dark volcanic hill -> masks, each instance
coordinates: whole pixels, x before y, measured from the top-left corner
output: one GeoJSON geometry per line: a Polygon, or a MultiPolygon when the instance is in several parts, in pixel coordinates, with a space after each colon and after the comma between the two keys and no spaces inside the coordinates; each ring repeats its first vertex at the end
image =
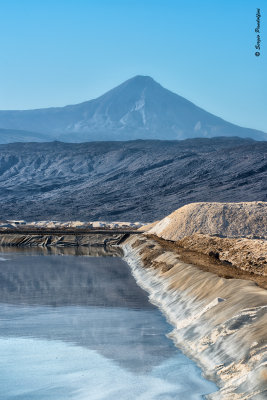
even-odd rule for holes
{"type": "Polygon", "coordinates": [[[163,217],[181,206],[191,202],[208,201],[224,201],[228,202],[251,201],[267,201],[267,142],[256,142],[250,139],[230,138],[215,138],[213,139],[191,139],[180,141],[95,142],[78,144],[70,144],[57,142],[49,143],[32,143],[0,145],[0,219],[19,218],[30,220],[54,219],[61,220],[129,220],[152,221],[163,217]]]}
{"type": "MultiPolygon", "coordinates": [[[[244,138],[248,137],[258,140],[267,140],[267,134],[253,129],[243,128],[225,121],[207,112],[180,96],[164,88],[150,77],[144,76],[136,76],[96,99],[79,104],[58,108],[53,108],[19,111],[0,111],[0,129],[10,129],[9,142],[20,141],[42,141],[59,140],[67,142],[79,142],[104,140],[162,139],[171,140],[199,137],[236,136],[244,138]],[[26,131],[19,134],[18,130],[26,131]],[[37,139],[31,139],[31,135],[37,139]]],[[[6,143],[6,134],[0,131],[0,143],[6,143]]]]}

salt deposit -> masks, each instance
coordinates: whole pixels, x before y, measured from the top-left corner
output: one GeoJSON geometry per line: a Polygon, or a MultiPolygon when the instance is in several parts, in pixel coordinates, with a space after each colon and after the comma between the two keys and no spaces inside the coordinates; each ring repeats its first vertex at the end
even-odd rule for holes
{"type": "Polygon", "coordinates": [[[205,234],[223,237],[234,238],[241,237],[267,239],[267,202],[253,202],[231,203],[194,203],[183,206],[171,214],[160,221],[147,232],[153,234],[168,240],[176,241],[186,236],[189,236],[195,233],[205,234]]]}
{"type": "Polygon", "coordinates": [[[42,221],[34,221],[30,222],[9,220],[7,221],[0,221],[0,228],[16,228],[21,226],[25,227],[48,228],[106,228],[110,229],[121,228],[140,228],[143,224],[139,222],[131,222],[117,221],[113,222],[99,221],[91,221],[87,222],[81,221],[64,221],[66,222],[46,220],[42,221]]]}
{"type": "Polygon", "coordinates": [[[131,236],[123,245],[126,260],[131,267],[133,274],[140,286],[149,292],[151,302],[158,305],[174,328],[170,336],[179,347],[202,366],[206,377],[214,380],[221,389],[217,392],[206,397],[215,400],[251,399],[264,400],[267,387],[266,315],[267,305],[267,292],[249,281],[237,279],[225,279],[209,272],[204,272],[192,265],[183,262],[176,253],[163,251],[159,243],[151,239],[131,236]]]}

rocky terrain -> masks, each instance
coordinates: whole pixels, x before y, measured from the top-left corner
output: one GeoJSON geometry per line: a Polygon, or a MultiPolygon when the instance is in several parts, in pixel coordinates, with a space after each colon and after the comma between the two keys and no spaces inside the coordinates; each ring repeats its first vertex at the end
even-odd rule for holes
{"type": "Polygon", "coordinates": [[[209,201],[230,202],[267,201],[267,142],[255,142],[249,139],[229,138],[214,138],[212,139],[194,139],[177,141],[91,142],[93,143],[71,144],[57,142],[49,143],[17,143],[0,146],[0,219],[51,220],[67,221],[71,220],[92,221],[132,221],[151,222],[160,219],[187,203],[209,201]]]}
{"type": "Polygon", "coordinates": [[[80,142],[100,140],[167,139],[181,139],[199,137],[238,136],[245,138],[249,137],[258,140],[267,140],[267,134],[263,132],[238,126],[230,123],[209,113],[180,96],[164,88],[150,77],[146,76],[137,76],[130,79],[96,99],[79,104],[53,108],[19,111],[0,111],[0,143],[13,142],[19,142],[60,140],[66,142],[80,142]]]}
{"type": "Polygon", "coordinates": [[[237,239],[221,238],[208,235],[194,234],[193,235],[184,237],[184,238],[176,242],[177,246],[193,251],[211,256],[221,261],[228,263],[236,268],[258,275],[267,276],[267,240],[250,239],[242,238],[237,239]]]}

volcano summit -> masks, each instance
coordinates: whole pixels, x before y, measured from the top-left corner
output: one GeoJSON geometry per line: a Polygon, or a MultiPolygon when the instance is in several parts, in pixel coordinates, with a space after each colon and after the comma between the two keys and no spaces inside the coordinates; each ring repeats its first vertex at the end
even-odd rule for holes
{"type": "Polygon", "coordinates": [[[267,134],[257,130],[239,127],[209,113],[182,97],[164,88],[148,76],[136,76],[111,90],[98,98],[75,105],[70,105],[63,107],[18,111],[0,111],[0,143],[5,143],[19,141],[26,142],[33,141],[50,141],[57,140],[67,142],[108,141],[146,139],[177,140],[198,137],[205,138],[224,136],[235,136],[257,140],[267,140],[267,134]]]}

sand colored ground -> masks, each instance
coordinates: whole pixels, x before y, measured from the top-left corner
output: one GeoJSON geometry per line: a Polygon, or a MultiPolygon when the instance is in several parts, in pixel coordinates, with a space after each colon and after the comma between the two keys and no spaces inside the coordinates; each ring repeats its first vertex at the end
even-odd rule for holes
{"type": "Polygon", "coordinates": [[[258,286],[267,290],[267,275],[252,272],[251,269],[240,268],[238,264],[234,265],[226,260],[224,261],[217,257],[214,252],[210,251],[213,247],[205,247],[203,241],[199,243],[199,248],[197,248],[197,242],[194,243],[194,247],[186,244],[190,244],[191,237],[185,238],[181,241],[173,242],[164,240],[154,235],[146,235],[148,239],[151,239],[160,245],[163,252],[171,252],[176,254],[183,262],[192,264],[201,270],[206,272],[210,272],[220,277],[227,279],[237,279],[248,280],[256,283],[258,286]],[[185,247],[182,247],[183,243],[185,247]]]}
{"type": "Polygon", "coordinates": [[[155,222],[150,223],[140,227],[140,228],[137,229],[140,231],[147,232],[151,230],[158,222],[159,224],[159,221],[155,221],[155,222]]]}
{"type": "MultiPolygon", "coordinates": [[[[267,388],[266,342],[267,304],[267,291],[260,288],[253,282],[241,279],[226,279],[216,275],[184,261],[179,254],[168,249],[159,241],[143,236],[135,238],[133,234],[123,245],[126,260],[129,264],[138,283],[149,292],[151,301],[160,307],[175,329],[169,335],[173,340],[184,352],[197,361],[204,371],[206,377],[215,380],[219,387],[219,391],[208,396],[211,400],[244,400],[251,399],[264,400],[267,388]]],[[[176,243],[168,242],[172,245],[177,247],[176,243]]]]}
{"type": "Polygon", "coordinates": [[[108,228],[112,229],[119,228],[133,228],[137,229],[142,227],[142,223],[138,222],[134,222],[114,221],[113,222],[97,221],[84,222],[80,221],[64,221],[66,222],[58,221],[36,221],[28,222],[21,220],[22,221],[8,220],[6,221],[0,221],[0,228],[18,228],[22,227],[29,228],[33,227],[40,228],[92,228],[90,227],[97,228],[108,228]]]}
{"type": "MultiPolygon", "coordinates": [[[[267,276],[267,202],[248,202],[244,203],[193,203],[180,208],[151,227],[151,225],[146,228],[146,234],[170,241],[174,242],[178,248],[182,248],[191,251],[204,255],[208,255],[218,260],[228,264],[237,269],[261,276],[267,276]]],[[[260,282],[261,286],[265,287],[265,282],[260,282]]]]}
{"type": "Polygon", "coordinates": [[[197,233],[230,238],[238,238],[243,237],[248,238],[267,239],[267,202],[220,203],[219,203],[192,203],[180,208],[160,221],[154,226],[148,232],[168,240],[176,241],[190,235],[197,233]]]}
{"type": "Polygon", "coordinates": [[[188,236],[176,242],[178,246],[182,247],[189,250],[196,251],[200,253],[212,256],[219,260],[228,262],[233,266],[254,274],[267,276],[267,241],[265,240],[240,238],[241,239],[233,239],[213,237],[208,235],[194,234],[192,236],[188,236]]]}
{"type": "Polygon", "coordinates": [[[207,377],[215,380],[221,390],[206,397],[213,400],[243,400],[252,399],[263,400],[267,391],[266,341],[267,305],[267,260],[267,202],[252,202],[250,203],[195,203],[184,206],[158,222],[144,228],[145,233],[139,237],[129,237],[123,245],[126,259],[129,264],[138,283],[149,292],[151,301],[160,307],[174,327],[170,335],[174,342],[202,366],[207,377]]]}

